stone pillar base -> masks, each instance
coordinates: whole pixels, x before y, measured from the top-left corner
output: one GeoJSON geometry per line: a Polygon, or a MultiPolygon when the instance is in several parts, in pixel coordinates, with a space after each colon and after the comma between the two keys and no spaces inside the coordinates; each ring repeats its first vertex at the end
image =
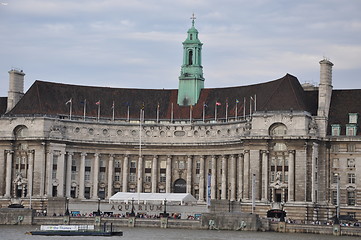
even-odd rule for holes
{"type": "Polygon", "coordinates": [[[160,218],[161,228],[167,228],[168,220],[168,218],[166,217],[162,217],[160,218]]]}
{"type": "Polygon", "coordinates": [[[279,222],[278,225],[278,232],[286,232],[286,223],[284,222],[279,222]]]}
{"type": "Polygon", "coordinates": [[[128,227],[135,227],[135,217],[129,217],[128,220],[128,227]]]}
{"type": "Polygon", "coordinates": [[[341,234],[341,226],[338,224],[334,224],[333,227],[333,235],[338,236],[342,235],[341,234]]]}

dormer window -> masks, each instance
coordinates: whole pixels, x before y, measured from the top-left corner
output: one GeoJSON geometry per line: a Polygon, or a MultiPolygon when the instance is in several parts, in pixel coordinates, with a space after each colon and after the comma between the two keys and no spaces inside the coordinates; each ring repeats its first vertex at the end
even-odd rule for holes
{"type": "Polygon", "coordinates": [[[358,117],[358,113],[349,113],[349,123],[352,124],[357,124],[358,117]]]}
{"type": "Polygon", "coordinates": [[[340,132],[341,128],[339,124],[335,124],[331,125],[331,135],[334,136],[340,136],[340,132]]]}
{"type": "Polygon", "coordinates": [[[346,127],[346,136],[356,136],[356,124],[347,124],[346,127]]]}

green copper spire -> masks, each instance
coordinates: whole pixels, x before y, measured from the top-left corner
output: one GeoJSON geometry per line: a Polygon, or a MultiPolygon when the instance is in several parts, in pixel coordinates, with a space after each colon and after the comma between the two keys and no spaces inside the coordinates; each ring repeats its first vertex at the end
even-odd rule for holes
{"type": "Polygon", "coordinates": [[[204,87],[203,68],[201,64],[201,58],[202,44],[198,38],[198,31],[194,26],[196,17],[195,19],[194,13],[191,18],[192,20],[192,27],[188,30],[188,34],[187,38],[183,43],[183,47],[184,51],[183,56],[183,63],[181,67],[181,74],[179,78],[178,99],[177,103],[182,106],[195,105],[198,101],[201,89],[205,88],[204,87]]]}

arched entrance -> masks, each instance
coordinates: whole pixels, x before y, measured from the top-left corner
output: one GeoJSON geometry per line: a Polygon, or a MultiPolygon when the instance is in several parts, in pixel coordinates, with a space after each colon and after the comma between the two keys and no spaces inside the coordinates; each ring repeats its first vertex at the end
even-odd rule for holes
{"type": "Polygon", "coordinates": [[[174,184],[174,193],[186,193],[186,181],[183,179],[179,179],[175,181],[174,184]]]}

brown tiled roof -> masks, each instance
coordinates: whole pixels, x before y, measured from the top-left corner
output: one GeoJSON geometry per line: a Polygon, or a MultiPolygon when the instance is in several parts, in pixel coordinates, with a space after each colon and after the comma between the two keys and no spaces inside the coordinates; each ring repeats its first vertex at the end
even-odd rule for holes
{"type": "Polygon", "coordinates": [[[0,97],[0,115],[4,114],[6,112],[7,108],[7,97],[0,97]]]}
{"type": "MultiPolygon", "coordinates": [[[[101,117],[112,117],[112,105],[114,100],[115,106],[115,118],[126,118],[128,105],[130,110],[130,118],[139,118],[139,111],[144,102],[145,116],[146,119],[156,119],[157,106],[159,102],[159,115],[160,119],[170,119],[173,105],[174,119],[189,119],[190,111],[190,107],[182,107],[177,105],[177,90],[131,89],[82,86],[55,83],[40,81],[36,81],[30,88],[19,102],[8,115],[29,114],[41,114],[56,115],[58,114],[69,115],[69,105],[64,104],[70,99],[72,99],[72,114],[82,116],[84,107],[82,103],[86,99],[87,103],[86,108],[86,115],[96,117],[97,113],[98,107],[95,103],[100,100],[101,117]]],[[[249,108],[251,99],[256,95],[257,109],[263,111],[292,110],[308,111],[316,106],[309,106],[304,92],[296,77],[288,74],[280,79],[260,84],[246,86],[225,88],[214,88],[202,89],[199,101],[193,108],[192,115],[194,119],[202,119],[203,105],[206,104],[206,118],[214,118],[215,110],[215,103],[218,101],[222,105],[217,107],[217,118],[225,118],[226,104],[228,101],[228,117],[233,117],[235,113],[236,98],[239,101],[238,106],[238,116],[243,115],[243,109],[246,108],[246,115],[249,115],[249,108]],[[247,105],[242,104],[245,98],[247,105]]]]}
{"type": "MultiPolygon", "coordinates": [[[[348,124],[349,120],[349,113],[358,113],[359,116],[358,121],[360,121],[361,111],[361,89],[357,89],[355,90],[333,90],[331,100],[331,105],[329,115],[329,123],[328,134],[332,133],[331,132],[331,124],[341,124],[341,135],[345,135],[346,124],[348,124]]],[[[358,124],[357,131],[357,135],[361,135],[361,131],[360,124],[358,124]]]]}

